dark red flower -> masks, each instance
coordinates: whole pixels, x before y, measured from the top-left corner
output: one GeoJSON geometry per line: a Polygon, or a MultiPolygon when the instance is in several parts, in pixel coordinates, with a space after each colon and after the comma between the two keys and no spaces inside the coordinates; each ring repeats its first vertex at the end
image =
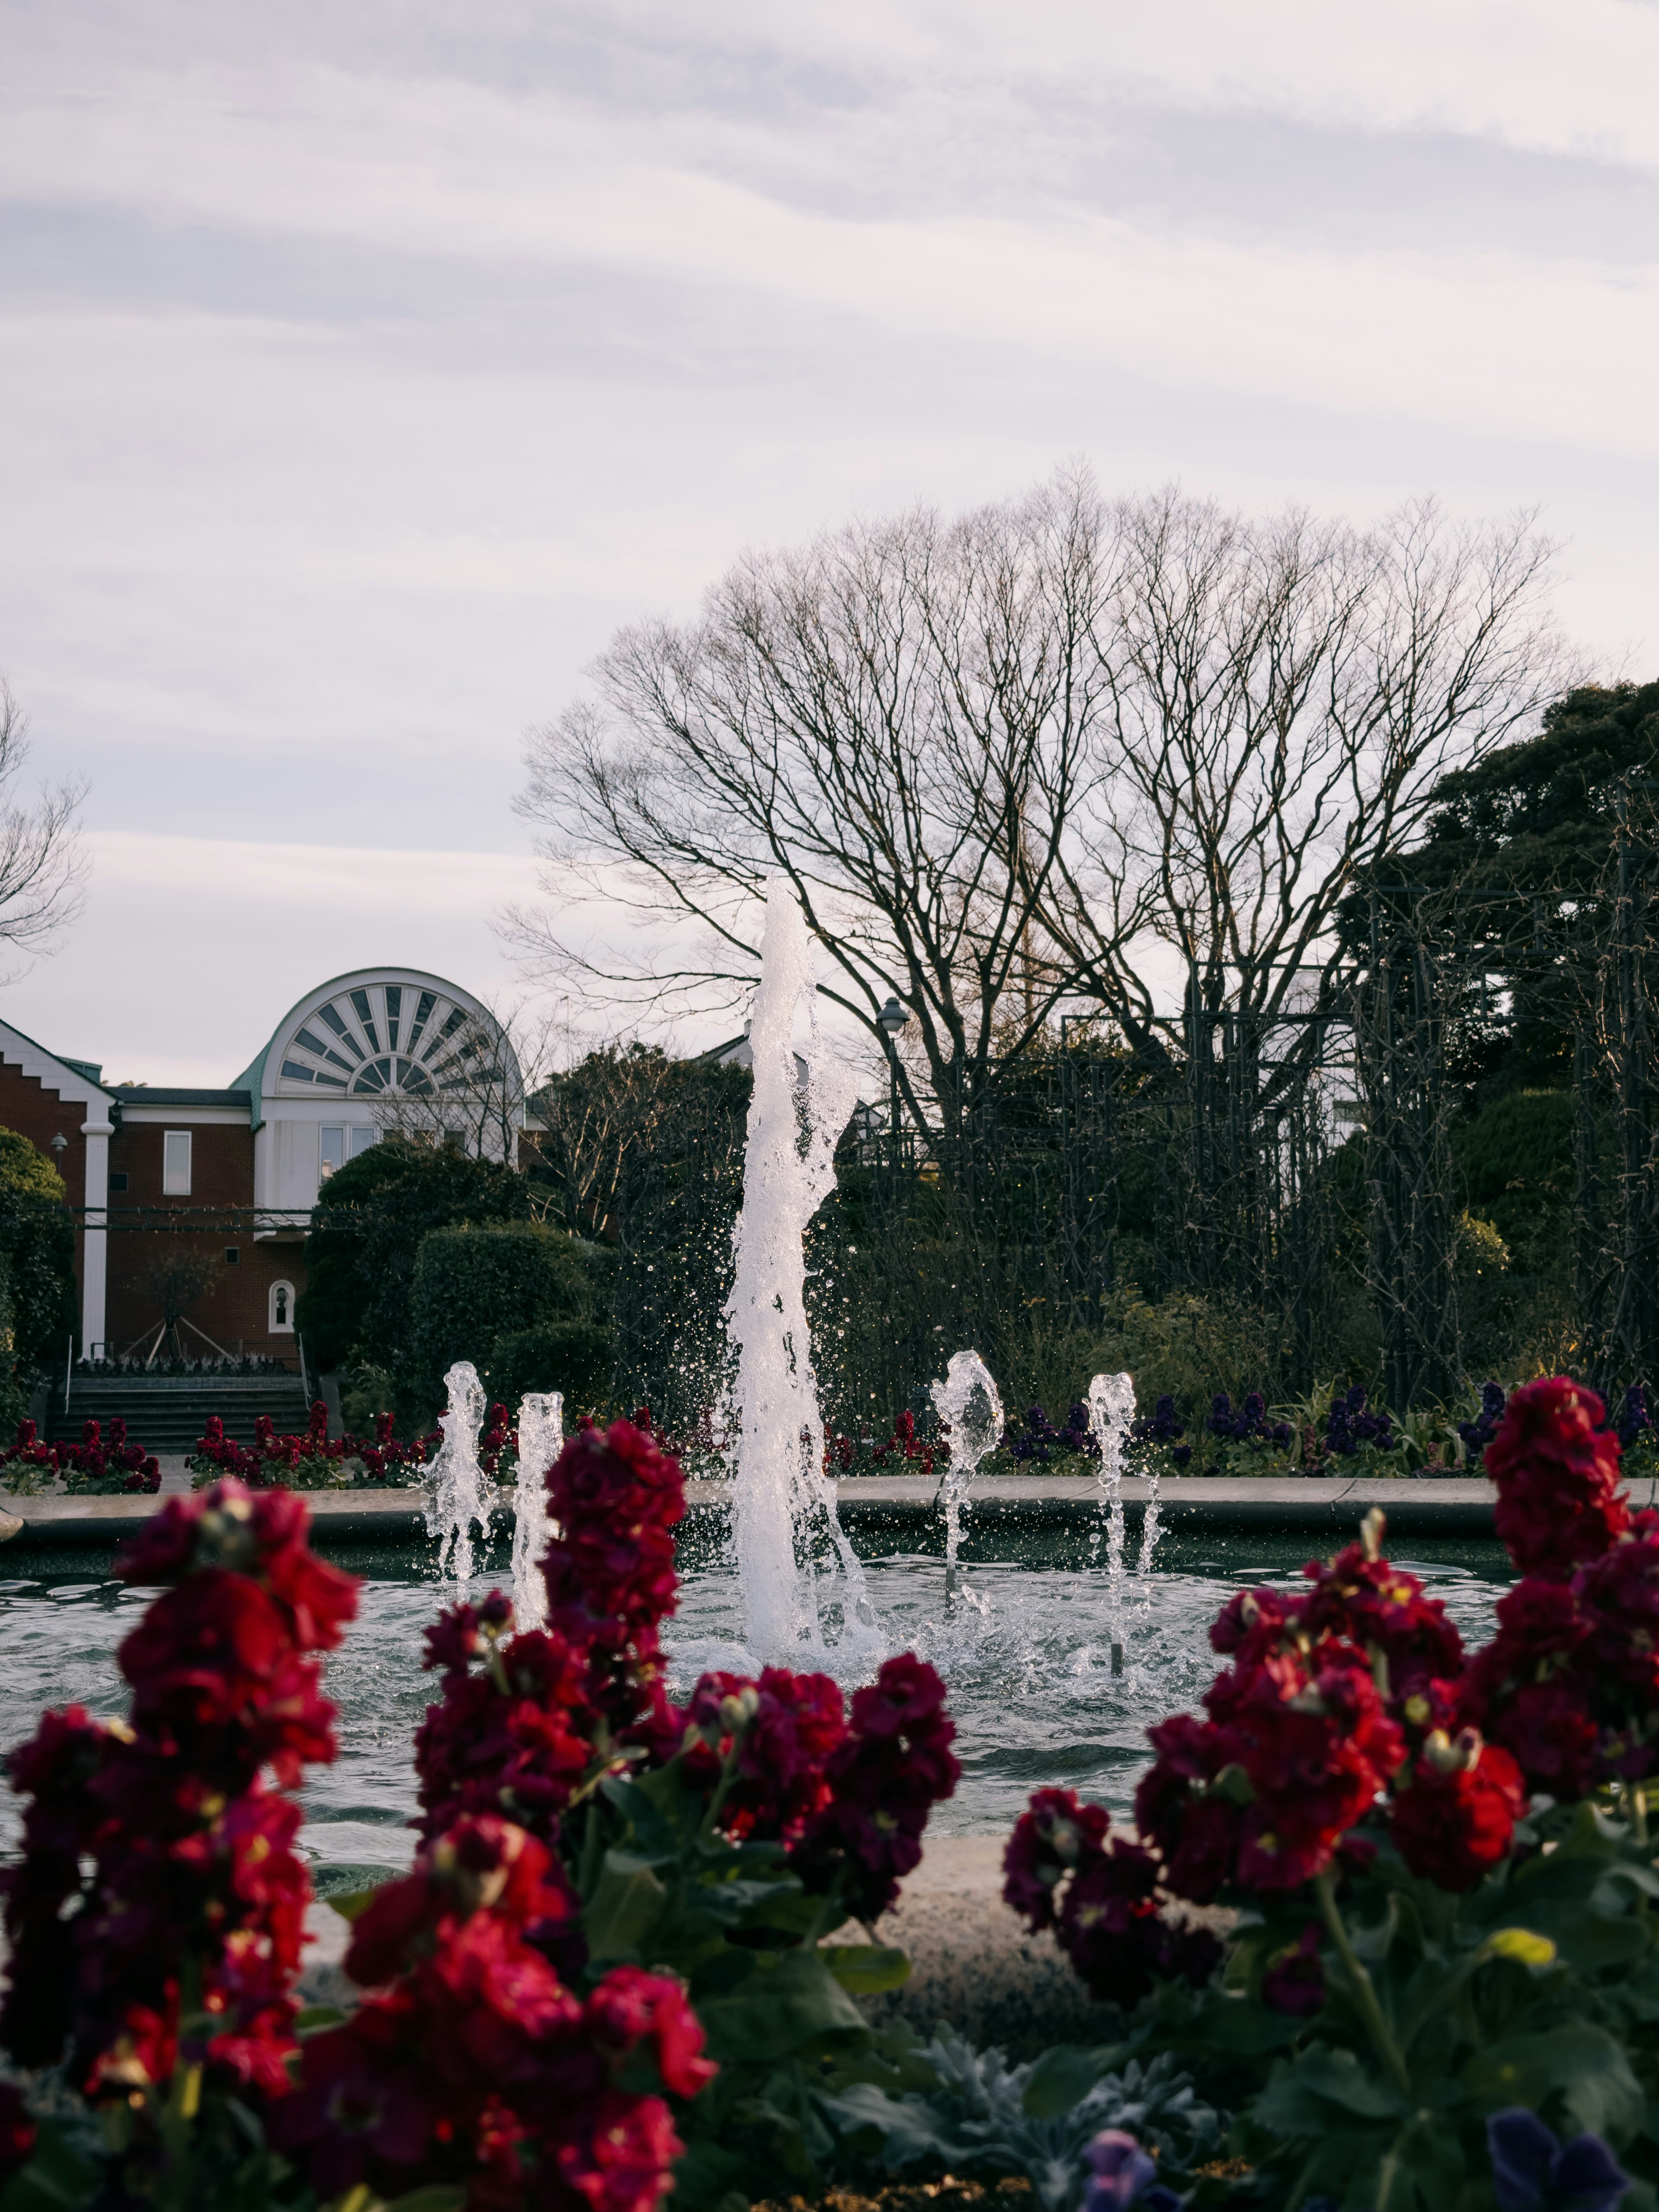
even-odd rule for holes
{"type": "Polygon", "coordinates": [[[1395,1841],[1410,1870],[1449,1891],[1468,1890],[1506,1856],[1511,1848],[1514,1826],[1525,1807],[1526,1791],[1516,1762],[1499,1745],[1482,1743],[1477,1730],[1467,1729],[1454,1742],[1437,1731],[1406,1775],[1398,1778],[1391,1807],[1391,1824],[1395,1841]]]}
{"type": "Polygon", "coordinates": [[[727,1762],[735,1756],[735,1771],[727,1778],[718,1823],[721,1832],[737,1839],[795,1841],[830,1795],[826,1763],[848,1735],[842,1692],[831,1678],[769,1667],[756,1681],[722,1673],[702,1676],[684,1708],[671,1711],[657,1747],[660,1758],[673,1757],[694,1729],[698,1739],[685,1750],[684,1771],[688,1784],[708,1793],[719,1785],[727,1762]]]}
{"type": "Polygon", "coordinates": [[[847,1734],[825,1764],[830,1797],[807,1824],[789,1862],[809,1890],[819,1894],[839,1882],[842,1899],[854,1916],[872,1920],[893,1901],[900,1881],[921,1860],[921,1838],[933,1804],[951,1796],[962,1769],[951,1747],[956,1727],[945,1710],[945,1684],[932,1667],[908,1652],[884,1662],[875,1682],[854,1692],[847,1734]]]}
{"type": "Polygon", "coordinates": [[[1632,1525],[1627,1504],[1619,1491],[1620,1448],[1616,1436],[1604,1426],[1606,1408],[1595,1393],[1566,1377],[1540,1379],[1511,1394],[1483,1462],[1498,1492],[1494,1516],[1497,1531],[1521,1572],[1565,1581],[1582,1562],[1598,1558],[1632,1525]]]}
{"type": "Polygon", "coordinates": [[[1385,1661],[1390,1707],[1397,1715],[1402,1701],[1422,1692],[1431,1679],[1455,1676],[1464,1663],[1462,1640],[1442,1601],[1426,1595],[1420,1579],[1372,1553],[1363,1540],[1349,1546],[1327,1563],[1310,1563],[1303,1571],[1315,1587],[1296,1610],[1300,1628],[1310,1637],[1336,1636],[1385,1661]]]}
{"type": "Polygon", "coordinates": [[[1110,1819],[1103,1807],[1082,1804],[1073,1791],[1055,1788],[1034,1792],[1025,1813],[1017,1820],[1003,1856],[1003,1899],[1036,1933],[1054,1925],[1056,1893],[1063,1881],[1087,1856],[1103,1849],[1110,1819]]]}
{"type": "Polygon", "coordinates": [[[587,2000],[584,2022],[595,2047],[612,2067],[627,2059],[639,2045],[648,2044],[662,2083],[672,2094],[687,2099],[696,2096],[719,2070],[702,2057],[703,2032],[679,1983],[633,1966],[613,1968],[587,2000]]]}
{"type": "Polygon", "coordinates": [[[1319,1929],[1316,1923],[1309,1922],[1297,1944],[1274,1954],[1267,1961],[1262,1979],[1262,1998],[1270,2009],[1297,2017],[1310,2016],[1322,2008],[1325,1995],[1325,1979],[1319,1948],[1319,1929]]]}

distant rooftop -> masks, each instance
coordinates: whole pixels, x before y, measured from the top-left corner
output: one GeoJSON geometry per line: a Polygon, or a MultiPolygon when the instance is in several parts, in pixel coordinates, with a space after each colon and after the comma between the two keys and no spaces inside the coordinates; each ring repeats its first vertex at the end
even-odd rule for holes
{"type": "MultiPolygon", "coordinates": [[[[125,1103],[180,1107],[229,1108],[251,1112],[252,1097],[246,1089],[202,1089],[156,1086],[141,1084],[109,1086],[114,1097],[125,1103]]],[[[65,1063],[80,1067],[81,1063],[65,1063]]]]}

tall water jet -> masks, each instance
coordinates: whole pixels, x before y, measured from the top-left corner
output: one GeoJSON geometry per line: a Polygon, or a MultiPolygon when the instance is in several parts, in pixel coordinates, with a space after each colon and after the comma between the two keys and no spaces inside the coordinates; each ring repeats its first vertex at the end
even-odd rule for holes
{"type": "Polygon", "coordinates": [[[1122,1673],[1122,1593],[1125,1542],[1125,1520],[1121,1491],[1123,1434],[1134,1417],[1133,1378],[1127,1372],[1095,1375],[1087,1389],[1093,1431],[1099,1442],[1101,1455],[1097,1484],[1107,1522],[1109,1625],[1114,1674],[1122,1673]]]}
{"type": "Polygon", "coordinates": [[[822,1649],[824,1640],[813,1556],[826,1536],[835,1549],[843,1584],[843,1626],[868,1615],[862,1572],[839,1524],[834,1484],[824,1468],[824,1438],[804,1301],[805,1228],[835,1182],[834,1148],[855,1101],[855,1076],[818,1041],[809,939],[800,911],[785,883],[775,878],[768,887],[761,975],[750,1016],[753,1089],[748,1119],[743,1207],[734,1234],[736,1271],[726,1322],[737,1345],[735,1534],[750,1650],[759,1658],[787,1658],[803,1644],[822,1649]],[[808,1028],[806,1074],[799,1075],[793,1034],[803,1014],[808,1028]]]}
{"type": "Polygon", "coordinates": [[[527,1394],[521,1401],[518,1419],[519,1459],[514,1497],[515,1522],[512,1561],[515,1623],[521,1629],[540,1628],[546,1616],[546,1590],[538,1565],[550,1537],[545,1476],[562,1444],[562,1394],[527,1394]]]}
{"type": "Polygon", "coordinates": [[[463,1583],[471,1578],[473,1563],[471,1527],[477,1520],[487,1539],[489,1525],[488,1486],[479,1461],[477,1445],[484,1413],[485,1395],[475,1366],[468,1362],[458,1362],[447,1373],[447,1411],[441,1417],[442,1440],[429,1468],[430,1492],[425,1514],[428,1534],[440,1540],[439,1571],[463,1583]]]}
{"type": "Polygon", "coordinates": [[[950,1447],[940,1491],[945,1515],[947,1595],[956,1588],[962,1516],[968,1509],[972,1481],[981,1462],[999,1443],[1005,1425],[1004,1411],[994,1381],[978,1352],[964,1349],[951,1357],[945,1378],[933,1382],[930,1392],[939,1419],[950,1431],[950,1447]]]}
{"type": "Polygon", "coordinates": [[[1144,1615],[1149,1614],[1151,1607],[1151,1579],[1155,1550],[1160,1532],[1159,1509],[1159,1470],[1154,1455],[1146,1468],[1147,1495],[1143,1522],[1140,1551],[1136,1570],[1140,1613],[1144,1615]]]}

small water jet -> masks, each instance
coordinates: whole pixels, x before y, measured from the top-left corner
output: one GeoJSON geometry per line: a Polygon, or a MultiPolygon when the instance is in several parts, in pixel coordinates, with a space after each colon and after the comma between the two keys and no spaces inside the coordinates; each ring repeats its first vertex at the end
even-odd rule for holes
{"type": "Polygon", "coordinates": [[[518,1419],[519,1457],[514,1498],[515,1523],[512,1559],[515,1622],[520,1629],[540,1628],[545,1619],[547,1592],[538,1564],[550,1536],[545,1477],[562,1443],[562,1394],[528,1393],[521,1401],[518,1419]]]}
{"type": "Polygon", "coordinates": [[[428,1534],[439,1540],[439,1573],[465,1583],[474,1569],[471,1528],[477,1520],[487,1539],[489,1527],[489,1487],[479,1461],[477,1445],[484,1414],[485,1395],[475,1366],[465,1361],[453,1364],[444,1378],[449,1403],[441,1419],[442,1441],[428,1468],[430,1488],[425,1513],[428,1534]]]}
{"type": "Polygon", "coordinates": [[[1123,1435],[1134,1416],[1133,1378],[1126,1371],[1094,1376],[1087,1389],[1092,1429],[1099,1442],[1101,1453],[1097,1484],[1107,1528],[1108,1601],[1112,1674],[1121,1676],[1123,1668],[1122,1607],[1125,1541],[1125,1520],[1121,1493],[1123,1435]]]}
{"type": "Polygon", "coordinates": [[[805,1305],[804,1232],[835,1182],[834,1149],[855,1101],[855,1076],[818,1038],[809,940],[803,917],[786,883],[775,878],[768,888],[760,976],[749,1026],[754,1086],[748,1115],[743,1207],[734,1234],[736,1270],[726,1319],[737,1348],[735,1542],[751,1655],[775,1660],[825,1646],[824,1626],[814,1557],[828,1540],[842,1586],[841,1641],[870,1616],[862,1570],[838,1522],[834,1481],[824,1468],[824,1439],[805,1305]],[[799,1073],[793,1032],[804,1015],[809,1033],[805,1073],[799,1073]]]}
{"type": "Polygon", "coordinates": [[[1005,1415],[995,1382],[979,1353],[964,1349],[951,1356],[945,1378],[933,1382],[930,1390],[939,1420],[949,1431],[950,1448],[939,1489],[946,1522],[946,1597],[956,1589],[962,1516],[969,1508],[971,1483],[981,1461],[998,1446],[1005,1425],[1005,1415]]]}

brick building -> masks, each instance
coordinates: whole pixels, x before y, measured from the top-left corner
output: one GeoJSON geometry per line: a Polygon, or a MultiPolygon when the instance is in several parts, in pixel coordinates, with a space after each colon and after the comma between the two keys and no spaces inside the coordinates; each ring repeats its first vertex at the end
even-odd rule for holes
{"type": "Polygon", "coordinates": [[[105,1084],[100,1064],[55,1054],[0,1020],[0,1124],[22,1133],[59,1168],[76,1218],[81,1357],[143,1354],[162,1321],[156,1280],[163,1258],[183,1250],[201,1254],[212,1282],[187,1305],[182,1331],[193,1353],[273,1356],[300,1365],[293,1305],[305,1282],[303,1237],[321,1185],[330,1173],[391,1127],[407,1122],[501,1156],[521,1112],[520,1087],[510,1046],[486,1008],[455,985],[421,971],[387,968],[359,970],[320,985],[289,1011],[251,1064],[222,1091],[105,1084]]]}

